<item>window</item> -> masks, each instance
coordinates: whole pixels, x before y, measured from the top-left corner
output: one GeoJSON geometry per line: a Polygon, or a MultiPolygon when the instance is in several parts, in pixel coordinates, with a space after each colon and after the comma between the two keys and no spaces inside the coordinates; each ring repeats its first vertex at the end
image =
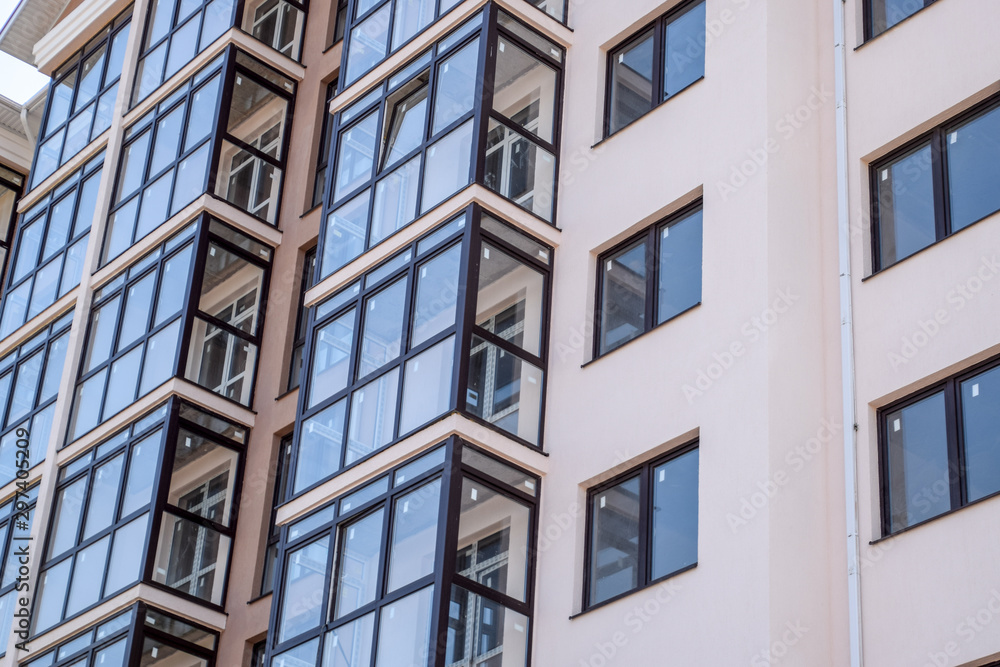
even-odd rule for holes
{"type": "MultiPolygon", "coordinates": [[[[19,492],[11,499],[0,505],[0,628],[10,632],[19,631],[27,627],[14,627],[13,622],[15,609],[18,605],[18,581],[20,567],[19,554],[30,537],[31,527],[35,514],[35,508],[39,488],[37,484],[23,492],[19,492]]],[[[5,645],[0,650],[0,655],[7,650],[5,645]]]]}
{"type": "Polygon", "coordinates": [[[0,338],[6,337],[50,306],[78,285],[83,273],[85,256],[101,178],[103,152],[61,183],[21,216],[8,272],[0,323],[0,338]]]}
{"type": "Polygon", "coordinates": [[[322,121],[321,126],[319,149],[317,160],[316,176],[314,180],[312,206],[316,207],[323,204],[323,195],[326,179],[326,175],[330,154],[330,138],[333,131],[334,116],[329,113],[329,105],[336,93],[337,81],[335,78],[327,87],[325,99],[321,112],[322,121]]]}
{"type": "Polygon", "coordinates": [[[265,659],[266,655],[266,641],[262,641],[253,645],[252,649],[250,667],[265,667],[266,663],[265,659]]]}
{"type": "Polygon", "coordinates": [[[306,340],[309,309],[304,306],[305,296],[306,291],[312,286],[315,276],[316,254],[316,248],[312,248],[304,254],[301,284],[301,289],[289,373],[287,390],[290,391],[299,387],[303,365],[303,358],[306,340]]]}
{"type": "Polygon", "coordinates": [[[141,581],[170,590],[177,595],[219,607],[224,598],[242,454],[248,433],[244,428],[176,399],[151,411],[59,470],[47,543],[34,606],[34,629],[37,634],[81,613],[141,581]]]}
{"type": "Polygon", "coordinates": [[[321,664],[342,666],[374,663],[383,667],[423,667],[432,655],[449,665],[525,667],[531,623],[534,537],[538,479],[454,439],[407,462],[283,529],[277,603],[272,609],[269,640],[273,665],[321,664]],[[445,516],[456,516],[458,521],[448,530],[445,516]],[[435,588],[436,577],[443,581],[443,588],[435,588]],[[443,476],[447,469],[456,471],[453,477],[443,476]],[[444,571],[445,563],[455,563],[454,568],[444,571]]]}
{"type": "Polygon", "coordinates": [[[874,271],[881,270],[952,234],[996,213],[1000,208],[1000,99],[994,97],[983,105],[939,127],[872,166],[874,271]]]}
{"type": "Polygon", "coordinates": [[[331,149],[334,164],[320,244],[320,278],[328,276],[475,181],[482,184],[550,223],[554,220],[563,50],[491,4],[485,12],[467,21],[423,54],[417,57],[368,94],[336,114],[331,149]],[[495,39],[496,59],[489,62],[492,72],[486,72],[484,40],[495,39]],[[473,155],[485,155],[485,160],[473,159],[473,155]]]}
{"type": "Polygon", "coordinates": [[[882,468],[883,534],[891,534],[1000,492],[1000,422],[1000,362],[993,360],[879,411],[882,468]]]}
{"type": "Polygon", "coordinates": [[[208,667],[213,664],[218,638],[218,633],[140,602],[135,603],[124,612],[66,640],[36,658],[20,663],[26,667],[124,667],[131,664],[141,664],[145,667],[167,667],[173,665],[188,667],[208,667]],[[139,656],[139,661],[131,663],[129,656],[139,656]]]}
{"type": "Polygon", "coordinates": [[[147,97],[232,27],[238,17],[242,17],[241,29],[262,43],[295,60],[299,58],[305,21],[305,5],[295,0],[247,0],[238,10],[236,0],[155,0],[151,6],[144,36],[132,99],[133,107],[147,97]]]}
{"type": "Polygon", "coordinates": [[[538,8],[558,21],[566,23],[566,16],[569,0],[527,0],[528,3],[538,8]]]}
{"type": "Polygon", "coordinates": [[[280,536],[280,526],[276,524],[277,508],[288,495],[288,488],[292,439],[292,434],[281,439],[279,445],[269,529],[265,552],[260,591],[261,596],[267,595],[273,591],[274,580],[277,561],[280,536]]]}
{"type": "Polygon", "coordinates": [[[588,491],[585,609],[612,600],[695,566],[698,552],[698,489],[699,453],[696,443],[588,491]]]}
{"type": "Polygon", "coordinates": [[[131,17],[131,7],[103,29],[79,52],[62,65],[53,76],[49,89],[44,120],[38,136],[36,153],[30,177],[33,189],[110,127],[115,111],[118,86],[123,64],[131,17]]]}
{"type": "Polygon", "coordinates": [[[7,262],[17,211],[17,204],[21,195],[24,182],[23,176],[0,165],[0,284],[6,274],[7,262]]]}
{"type": "Polygon", "coordinates": [[[141,398],[171,377],[179,376],[243,405],[251,405],[263,317],[263,300],[267,290],[271,249],[205,214],[99,288],[95,293],[70,425],[70,443],[141,398]]]}
{"type": "Polygon", "coordinates": [[[539,447],[541,435],[551,250],[480,210],[474,205],[315,306],[308,335],[294,451],[292,493],[296,495],[456,409],[528,446],[539,447]],[[463,313],[475,310],[471,322],[463,313]],[[461,271],[478,272],[467,277],[461,271]]]}
{"type": "Polygon", "coordinates": [[[700,79],[704,77],[706,36],[705,28],[706,6],[703,0],[695,3],[686,3],[656,20],[652,25],[609,52],[607,101],[605,135],[613,134],[700,79]]]}
{"type": "Polygon", "coordinates": [[[0,485],[5,485],[16,479],[18,439],[28,438],[28,456],[31,467],[36,466],[45,459],[55,416],[57,395],[65,364],[73,313],[69,311],[33,337],[0,360],[0,456],[0,485]]]}
{"type": "Polygon", "coordinates": [[[596,314],[598,334],[595,338],[595,356],[602,355],[701,303],[702,269],[702,211],[699,203],[686,209],[604,254],[598,258],[598,292],[596,314]]]}
{"type": "Polygon", "coordinates": [[[936,0],[866,0],[866,39],[870,39],[875,37],[932,3],[936,0]]]}
{"type": "Polygon", "coordinates": [[[338,0],[338,4],[335,12],[333,15],[333,33],[331,46],[343,40],[347,23],[348,9],[348,0],[338,0]]]}

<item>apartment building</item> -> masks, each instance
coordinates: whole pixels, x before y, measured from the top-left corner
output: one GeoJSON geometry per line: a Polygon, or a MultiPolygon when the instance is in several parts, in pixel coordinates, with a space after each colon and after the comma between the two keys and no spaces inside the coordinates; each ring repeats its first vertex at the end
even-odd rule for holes
{"type": "Polygon", "coordinates": [[[53,77],[47,90],[23,107],[0,101],[0,637],[0,665],[43,667],[575,667],[690,665],[926,667],[1000,665],[1000,263],[1000,7],[990,0],[627,0],[135,0],[22,0],[0,35],[0,48],[53,77]]]}

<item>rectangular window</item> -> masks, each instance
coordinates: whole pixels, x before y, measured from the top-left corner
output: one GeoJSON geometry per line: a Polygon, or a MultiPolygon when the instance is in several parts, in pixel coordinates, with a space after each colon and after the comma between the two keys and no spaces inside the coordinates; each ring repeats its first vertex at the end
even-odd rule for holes
{"type": "Polygon", "coordinates": [[[79,284],[84,270],[84,262],[100,184],[104,156],[103,152],[62,182],[21,216],[11,257],[0,320],[0,338],[6,337],[49,307],[79,284]]]}
{"type": "Polygon", "coordinates": [[[88,42],[82,50],[73,56],[56,71],[50,84],[45,114],[39,133],[35,157],[30,176],[33,189],[110,127],[115,111],[119,80],[121,75],[131,19],[130,7],[88,42]]]}
{"type": "Polygon", "coordinates": [[[0,359],[0,486],[16,480],[18,453],[23,448],[23,439],[28,441],[28,460],[32,469],[45,459],[55,416],[57,395],[64,369],[73,314],[69,311],[39,333],[0,359]],[[22,447],[17,447],[20,440],[22,447]]]}
{"type": "Polygon", "coordinates": [[[234,534],[242,454],[248,433],[243,427],[176,399],[146,414],[59,470],[51,520],[34,609],[34,632],[41,633],[142,581],[167,589],[183,597],[220,607],[224,598],[231,540],[234,534]]]}
{"type": "Polygon", "coordinates": [[[936,0],[866,0],[866,39],[872,39],[935,1],[936,0]]]}
{"type": "Polygon", "coordinates": [[[337,87],[337,80],[335,79],[327,86],[325,99],[321,113],[322,119],[316,173],[314,180],[312,206],[314,207],[322,205],[326,176],[330,153],[330,138],[334,128],[334,117],[329,111],[329,105],[336,93],[337,87]]]}
{"type": "Polygon", "coordinates": [[[706,2],[702,0],[694,3],[686,3],[658,19],[650,26],[609,52],[605,131],[606,136],[615,133],[679,92],[705,76],[706,2]]]}
{"type": "Polygon", "coordinates": [[[597,335],[595,339],[595,356],[603,355],[701,303],[703,215],[699,202],[598,257],[597,335]]]}
{"type": "Polygon", "coordinates": [[[1000,211],[1000,98],[995,97],[982,105],[942,125],[898,151],[872,164],[874,270],[878,271],[894,264],[942,239],[1000,211]]]}
{"type": "Polygon", "coordinates": [[[288,392],[300,386],[307,331],[309,309],[304,306],[305,293],[313,284],[315,276],[316,256],[316,248],[312,248],[304,254],[299,302],[287,387],[288,392]]]}
{"type": "Polygon", "coordinates": [[[426,665],[431,657],[450,665],[499,665],[525,667],[531,623],[534,537],[538,479],[451,438],[447,443],[413,459],[309,515],[288,525],[282,532],[277,596],[270,626],[271,665],[370,665],[390,667],[426,665]],[[445,516],[458,517],[450,528],[445,516]],[[442,578],[443,588],[435,588],[435,578],[442,578]],[[455,565],[441,575],[445,562],[455,565]]]}
{"type": "Polygon", "coordinates": [[[348,0],[338,0],[338,4],[335,12],[333,16],[333,33],[331,42],[331,46],[343,40],[347,23],[348,9],[348,0]]]}
{"type": "MultiPolygon", "coordinates": [[[[23,176],[0,165],[0,288],[3,288],[3,281],[6,275],[7,264],[15,222],[17,215],[17,204],[22,193],[25,180],[23,176]]],[[[0,297],[4,293],[0,291],[0,297]]]]}
{"type": "Polygon", "coordinates": [[[273,589],[280,536],[280,526],[276,524],[277,508],[288,496],[288,486],[292,440],[292,434],[281,439],[279,446],[271,511],[269,531],[266,544],[260,591],[261,596],[271,593],[273,589]]]}
{"type": "Polygon", "coordinates": [[[614,479],[588,492],[588,504],[585,609],[612,600],[695,566],[698,552],[698,497],[699,451],[696,443],[614,479]]]}
{"type": "Polygon", "coordinates": [[[994,360],[881,410],[879,416],[882,465],[883,535],[891,534],[1000,492],[1000,361],[994,360]]]}

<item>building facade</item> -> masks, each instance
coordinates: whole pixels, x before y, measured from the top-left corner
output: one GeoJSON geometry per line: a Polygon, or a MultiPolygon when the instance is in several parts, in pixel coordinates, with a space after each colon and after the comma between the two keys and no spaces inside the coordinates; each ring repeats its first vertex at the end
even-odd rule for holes
{"type": "Polygon", "coordinates": [[[1000,221],[1000,8],[988,0],[859,0],[783,3],[764,0],[340,0],[23,0],[0,35],[0,48],[53,77],[48,90],[25,107],[0,105],[0,633],[1,665],[43,667],[605,667],[609,665],[1000,666],[1000,372],[998,228],[1000,221]]]}

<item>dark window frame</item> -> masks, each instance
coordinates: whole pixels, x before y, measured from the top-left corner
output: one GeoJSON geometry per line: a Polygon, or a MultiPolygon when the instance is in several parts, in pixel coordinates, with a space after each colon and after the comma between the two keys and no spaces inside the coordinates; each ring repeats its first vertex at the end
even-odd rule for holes
{"type": "Polygon", "coordinates": [[[317,259],[318,247],[314,246],[304,253],[301,284],[296,313],[296,319],[287,381],[286,392],[290,392],[300,387],[302,373],[305,367],[305,348],[308,330],[309,309],[305,307],[305,293],[314,285],[313,280],[315,273],[317,259]]]}
{"type": "MultiPolygon", "coordinates": [[[[72,547],[48,557],[58,515],[54,510],[46,519],[48,528],[39,565],[39,575],[73,558],[66,583],[71,582],[77,554],[143,515],[147,515],[145,539],[142,543],[138,577],[120,589],[99,595],[97,601],[69,615],[65,614],[71,588],[64,589],[58,622],[38,632],[32,627],[33,636],[43,635],[103,604],[109,599],[141,583],[202,606],[219,611],[224,610],[227,598],[245,467],[246,449],[250,429],[174,396],[135,419],[72,461],[60,467],[57,482],[53,492],[55,498],[64,489],[82,480],[88,480],[82,500],[72,547]],[[180,429],[206,438],[214,443],[238,454],[228,526],[176,507],[167,501],[180,429]],[[227,557],[218,561],[218,566],[225,568],[219,605],[155,580],[153,576],[164,514],[169,514],[207,528],[230,539],[227,557]],[[82,539],[86,524],[86,513],[92,493],[94,475],[97,469],[119,456],[124,456],[116,495],[115,516],[120,512],[126,490],[133,446],[157,431],[161,432],[149,503],[114,521],[87,539],[82,539]],[[185,416],[183,411],[192,409],[244,436],[240,442],[185,416]],[[106,452],[98,452],[101,445],[112,441],[126,433],[126,439],[106,452]],[[132,429],[143,422],[141,430],[132,429]]],[[[102,575],[102,589],[110,568],[112,546],[109,542],[102,575]]]]}
{"type": "Polygon", "coordinates": [[[699,4],[705,4],[708,0],[684,0],[660,16],[636,30],[627,38],[607,51],[603,131],[602,137],[606,139],[620,132],[705,78],[704,74],[670,96],[665,98],[664,63],[666,58],[665,37],[668,24],[699,4]],[[611,132],[613,76],[613,59],[619,53],[641,41],[649,30],[653,30],[653,61],[652,76],[653,84],[652,97],[653,101],[649,109],[616,130],[611,132]]]}
{"type": "Polygon", "coordinates": [[[48,88],[47,98],[35,145],[31,171],[25,191],[31,191],[54,174],[74,156],[81,152],[109,128],[117,113],[116,108],[117,87],[121,81],[122,66],[111,80],[106,81],[112,44],[119,34],[130,30],[133,6],[129,6],[111,21],[102,27],[98,35],[63,63],[54,74],[48,88]],[[87,143],[72,155],[65,155],[65,133],[60,143],[56,168],[43,176],[34,169],[47,142],[61,131],[68,131],[70,124],[87,113],[92,113],[87,143]],[[98,88],[92,99],[80,109],[74,111],[80,91],[81,78],[79,74],[85,61],[103,47],[104,53],[98,88]],[[52,128],[48,127],[54,99],[53,91],[70,76],[76,76],[65,120],[52,128]],[[108,126],[95,133],[98,106],[103,97],[113,88],[116,92],[112,100],[112,117],[108,126]]]}
{"type": "Polygon", "coordinates": [[[82,213],[80,207],[84,186],[96,178],[98,190],[101,185],[103,164],[105,155],[103,151],[68,176],[29,209],[19,216],[16,231],[11,230],[14,240],[8,254],[2,305],[0,309],[0,324],[6,316],[12,294],[30,282],[21,323],[10,332],[14,332],[43,313],[78,286],[85,270],[83,263],[89,241],[90,232],[95,222],[93,212],[82,213]],[[44,248],[49,237],[53,208],[71,197],[75,199],[69,218],[70,227],[66,233],[66,241],[53,253],[43,259],[44,248]],[[30,315],[31,303],[35,295],[35,277],[59,257],[61,265],[56,282],[55,298],[33,316],[30,315]],[[30,269],[22,276],[16,279],[14,274],[24,245],[25,228],[36,224],[42,225],[44,230],[40,237],[30,269]],[[70,250],[80,245],[84,250],[84,257],[80,257],[81,275],[72,286],[63,287],[70,250]],[[92,221],[74,235],[73,230],[77,222],[77,215],[91,215],[92,221]]]}
{"type": "Polygon", "coordinates": [[[321,641],[331,629],[344,626],[371,613],[375,613],[372,643],[377,646],[381,608],[428,587],[434,587],[428,653],[432,667],[445,667],[444,649],[449,617],[449,604],[453,587],[457,586],[527,617],[526,666],[531,664],[534,629],[534,609],[539,530],[541,479],[514,463],[472,445],[456,434],[416,454],[369,482],[356,486],[309,514],[282,526],[275,590],[269,622],[267,665],[277,655],[317,638],[321,641]],[[457,569],[457,544],[461,511],[462,487],[464,479],[471,479],[487,488],[528,506],[530,514],[526,562],[524,602],[458,574],[457,569]],[[430,573],[391,592],[385,593],[392,544],[391,530],[395,500],[437,481],[441,482],[435,546],[435,565],[430,573]],[[379,584],[375,599],[336,619],[332,618],[336,581],[339,571],[338,555],[340,530],[379,509],[384,511],[376,579],[379,584]],[[283,581],[289,555],[322,539],[329,540],[319,624],[281,642],[276,641],[284,600],[283,581]],[[533,495],[476,467],[462,456],[464,451],[470,451],[481,457],[522,474],[532,483],[533,495]],[[413,478],[394,482],[397,472],[418,460],[438,451],[443,451],[443,461],[425,469],[413,478]],[[360,491],[374,486],[386,482],[386,491],[367,498],[357,506],[343,505],[360,491]],[[330,512],[333,517],[293,538],[289,535],[292,527],[330,512]]]}
{"type": "Polygon", "coordinates": [[[923,6],[891,26],[883,27],[880,26],[885,23],[885,0],[864,0],[864,41],[865,43],[877,37],[903,22],[915,14],[925,9],[938,0],[922,0],[923,6]]]}
{"type": "MultiPolygon", "coordinates": [[[[586,501],[586,518],[584,542],[584,571],[582,599],[582,613],[607,605],[697,567],[697,562],[654,579],[651,575],[652,533],[651,512],[654,489],[651,481],[655,468],[695,451],[700,451],[700,439],[696,439],[674,448],[668,452],[632,468],[587,490],[586,501]],[[640,499],[638,581],[637,587],[593,604],[590,603],[591,580],[593,525],[594,521],[593,508],[593,497],[634,477],[638,477],[640,481],[640,499]]],[[[699,476],[701,466],[699,461],[699,476]]]]}
{"type": "Polygon", "coordinates": [[[331,148],[330,141],[333,134],[335,116],[329,112],[330,103],[337,93],[337,78],[327,84],[325,96],[321,111],[321,120],[320,137],[315,174],[313,185],[312,204],[311,208],[323,206],[324,186],[326,182],[326,171],[331,162],[330,157],[331,148]]]}
{"type": "Polygon", "coordinates": [[[869,168],[871,255],[872,271],[869,277],[893,267],[1000,212],[998,209],[956,231],[951,225],[950,190],[948,168],[947,135],[957,127],[991,112],[1000,110],[1000,94],[996,94],[951,118],[871,163],[869,168]],[[935,229],[936,237],[934,241],[907,256],[883,265],[881,252],[880,183],[878,173],[925,145],[929,145],[932,159],[931,174],[933,184],[935,229]]]}
{"type": "MultiPolygon", "coordinates": [[[[202,387],[228,401],[251,410],[256,394],[256,384],[271,275],[273,249],[205,212],[96,289],[88,315],[86,336],[73,387],[73,408],[67,424],[64,442],[68,445],[115,416],[111,415],[101,419],[108,396],[109,377],[105,378],[97,423],[78,434],[74,434],[78,392],[85,382],[111,368],[115,361],[148,342],[153,336],[180,321],[180,330],[174,354],[175,365],[165,381],[174,378],[201,387],[199,383],[185,377],[195,321],[201,320],[235,338],[255,346],[257,350],[252,366],[245,369],[252,379],[247,405],[207,387],[202,387]],[[187,288],[178,313],[157,326],[150,308],[144,333],[124,349],[115,351],[117,340],[113,341],[109,357],[87,372],[85,362],[95,327],[92,315],[99,309],[119,298],[116,321],[120,323],[127,304],[123,297],[130,286],[155,273],[157,277],[150,300],[151,305],[158,302],[164,279],[163,268],[166,262],[183,252],[190,246],[192,254],[186,281],[187,288]],[[217,246],[240,259],[264,271],[259,300],[256,331],[249,333],[200,310],[199,303],[205,276],[208,252],[211,246],[217,246]],[[240,234],[268,251],[267,259],[263,260],[224,236],[213,228],[240,234]]],[[[155,390],[155,386],[142,394],[141,381],[148,350],[143,350],[141,356],[133,401],[155,390]]]]}
{"type": "MultiPolygon", "coordinates": [[[[296,439],[292,455],[291,476],[293,480],[299,465],[300,439],[306,422],[343,400],[349,399],[356,390],[396,369],[400,370],[397,388],[393,439],[369,453],[296,492],[292,481],[288,499],[301,495],[390,448],[399,441],[454,412],[502,434],[513,441],[537,451],[543,450],[546,396],[545,377],[548,366],[552,300],[553,249],[517,229],[521,235],[531,239],[547,252],[547,264],[483,227],[483,219],[488,216],[504,227],[509,226],[477,204],[471,204],[460,212],[416,239],[357,279],[310,309],[295,429],[296,439]],[[542,274],[544,291],[541,316],[540,352],[537,356],[477,325],[475,318],[480,255],[485,241],[542,274]],[[540,410],[537,443],[532,443],[472,413],[466,407],[472,340],[474,336],[541,370],[540,410]],[[440,415],[404,433],[399,433],[406,362],[451,337],[455,337],[449,407],[440,415]],[[460,248],[461,255],[456,303],[456,322],[411,349],[413,302],[417,287],[416,269],[455,247],[460,248]],[[400,354],[362,378],[355,378],[362,339],[362,307],[367,299],[408,275],[400,354]],[[309,408],[309,370],[312,366],[317,331],[355,308],[347,386],[309,408]],[[421,244],[464,216],[464,226],[435,241],[435,245],[417,252],[421,244]],[[361,288],[366,276],[382,274],[385,266],[393,264],[409,252],[410,259],[361,288]],[[335,307],[324,308],[325,304],[339,301],[335,307]],[[346,296],[354,288],[358,293],[346,296]]],[[[345,439],[350,417],[348,404],[345,408],[345,439]]],[[[340,461],[346,461],[347,448],[344,444],[340,461]]]]}
{"type": "MultiPolygon", "coordinates": [[[[703,202],[700,198],[686,205],[637,234],[633,235],[600,254],[597,259],[597,269],[593,328],[594,334],[593,338],[592,361],[601,358],[623,347],[656,329],[678,318],[702,304],[703,292],[697,303],[657,324],[660,264],[658,260],[661,238],[660,231],[685,220],[698,211],[704,212],[703,202]],[[605,286],[605,263],[612,256],[624,249],[642,240],[646,242],[646,265],[647,269],[644,320],[644,330],[633,337],[605,351],[601,352],[601,334],[602,304],[605,286]]],[[[702,264],[704,260],[704,246],[702,256],[702,264]]]]}
{"type": "Polygon", "coordinates": [[[876,412],[878,435],[879,511],[881,536],[879,540],[895,536],[954,513],[968,507],[1000,496],[1000,490],[970,501],[968,497],[964,432],[962,413],[961,383],[989,371],[1000,367],[1000,356],[996,356],[960,371],[880,408],[876,412]],[[890,484],[891,474],[887,416],[938,393],[944,394],[946,439],[943,445],[947,453],[950,509],[892,531],[892,510],[890,484]]]}
{"type": "MultiPolygon", "coordinates": [[[[0,253],[3,253],[3,258],[0,262],[0,300],[6,292],[3,288],[6,284],[7,268],[10,262],[11,253],[16,224],[18,218],[17,205],[24,192],[26,181],[25,176],[0,164],[0,187],[4,187],[14,193],[14,198],[9,220],[6,221],[7,227],[5,235],[0,235],[0,253]]],[[[0,225],[4,225],[4,221],[0,220],[0,225]]]]}
{"type": "Polygon", "coordinates": [[[278,455],[275,467],[275,483],[273,489],[268,531],[265,542],[264,559],[258,597],[263,597],[273,593],[277,568],[278,551],[281,534],[281,528],[277,523],[277,511],[287,493],[290,468],[290,462],[293,438],[291,433],[281,438],[278,447],[278,455]]]}

